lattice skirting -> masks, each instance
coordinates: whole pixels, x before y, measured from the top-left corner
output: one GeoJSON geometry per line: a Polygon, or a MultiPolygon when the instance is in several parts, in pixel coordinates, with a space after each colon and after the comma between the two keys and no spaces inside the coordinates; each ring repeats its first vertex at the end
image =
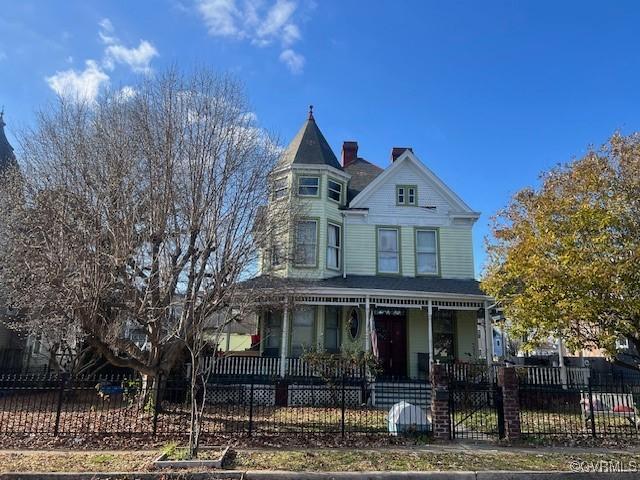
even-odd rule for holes
{"type": "MultiPolygon", "coordinates": [[[[237,404],[248,405],[251,400],[251,384],[225,385],[221,384],[219,385],[209,385],[207,392],[208,403],[213,404],[237,404]]],[[[275,385],[260,385],[256,384],[253,388],[253,404],[258,405],[271,406],[275,405],[275,385]]]]}
{"type": "MultiPolygon", "coordinates": [[[[289,386],[288,397],[288,406],[332,406],[330,407],[340,406],[342,401],[342,385],[333,386],[321,385],[314,386],[306,385],[297,385],[293,384],[289,386]]],[[[345,405],[352,407],[361,405],[363,403],[362,396],[362,389],[358,386],[345,386],[344,396],[345,405]]]]}

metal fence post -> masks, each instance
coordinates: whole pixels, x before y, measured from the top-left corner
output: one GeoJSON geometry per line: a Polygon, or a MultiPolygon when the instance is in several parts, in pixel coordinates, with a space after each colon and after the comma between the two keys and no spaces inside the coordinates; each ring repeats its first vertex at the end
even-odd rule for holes
{"type": "Polygon", "coordinates": [[[589,376],[588,385],[589,404],[590,414],[590,419],[592,436],[595,438],[596,436],[595,419],[593,401],[592,388],[591,379],[589,376]]]}
{"type": "Polygon", "coordinates": [[[345,376],[343,373],[342,378],[342,382],[341,403],[341,435],[343,439],[345,436],[345,376]]]}
{"type": "Polygon", "coordinates": [[[65,387],[66,383],[66,373],[62,373],[60,376],[60,380],[58,400],[57,404],[56,415],[54,430],[54,436],[57,436],[59,432],[60,419],[65,387]]]}
{"type": "Polygon", "coordinates": [[[252,436],[253,428],[253,414],[254,392],[254,380],[253,375],[251,379],[250,396],[249,415],[248,436],[250,437],[252,436]]]}
{"type": "Polygon", "coordinates": [[[157,427],[159,410],[160,396],[161,388],[162,374],[163,373],[159,372],[156,380],[154,398],[153,426],[153,435],[155,436],[157,433],[157,427]]]}

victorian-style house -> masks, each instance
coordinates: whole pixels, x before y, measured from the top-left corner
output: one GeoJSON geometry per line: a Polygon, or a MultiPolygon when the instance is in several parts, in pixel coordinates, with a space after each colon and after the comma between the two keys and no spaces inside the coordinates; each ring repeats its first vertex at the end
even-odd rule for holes
{"type": "Polygon", "coordinates": [[[491,300],[481,291],[475,278],[472,242],[472,229],[480,214],[471,208],[417,157],[412,148],[392,148],[388,166],[382,168],[358,156],[358,142],[345,140],[339,162],[310,111],[307,120],[283,153],[271,176],[272,189],[269,209],[295,199],[302,212],[290,226],[289,231],[264,247],[259,275],[245,283],[266,293],[288,283],[294,286],[291,296],[281,309],[264,309],[259,316],[259,356],[270,358],[270,365],[284,377],[302,371],[300,356],[307,350],[341,351],[354,349],[373,352],[378,358],[384,375],[407,378],[427,378],[431,362],[492,362],[492,344],[480,345],[480,329],[491,330],[489,311],[491,300]]]}

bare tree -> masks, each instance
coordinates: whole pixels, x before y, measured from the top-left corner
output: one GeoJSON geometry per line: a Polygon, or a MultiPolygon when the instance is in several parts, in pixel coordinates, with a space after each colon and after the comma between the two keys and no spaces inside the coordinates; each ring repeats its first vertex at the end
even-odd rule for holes
{"type": "Polygon", "coordinates": [[[113,365],[131,368],[143,374],[147,402],[160,373],[168,373],[188,346],[192,357],[198,354],[203,320],[227,308],[238,295],[238,282],[254,268],[260,248],[290,225],[291,210],[283,203],[279,211],[270,208],[268,221],[259,221],[269,193],[269,175],[277,155],[274,141],[257,126],[241,85],[233,78],[203,69],[187,75],[175,70],[139,82],[132,97],[109,92],[92,105],[61,98],[56,105],[39,113],[35,127],[21,135],[19,152],[24,174],[2,193],[1,215],[9,220],[1,233],[0,262],[3,266],[2,285],[11,305],[22,311],[22,327],[34,332],[59,331],[77,327],[79,343],[90,346],[113,365]]]}

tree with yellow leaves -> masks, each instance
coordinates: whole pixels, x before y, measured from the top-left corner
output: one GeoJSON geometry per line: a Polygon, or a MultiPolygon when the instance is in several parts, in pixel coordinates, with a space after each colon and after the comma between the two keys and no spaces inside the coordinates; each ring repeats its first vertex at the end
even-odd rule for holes
{"type": "Polygon", "coordinates": [[[616,340],[621,337],[627,338],[640,353],[640,134],[625,136],[616,134],[599,150],[592,149],[582,158],[557,167],[542,175],[540,189],[527,188],[515,194],[509,204],[492,219],[492,238],[487,239],[488,262],[482,284],[484,289],[502,304],[505,314],[512,322],[511,335],[527,338],[529,347],[552,336],[564,339],[569,349],[602,348],[612,356],[616,354],[616,340]]]}

